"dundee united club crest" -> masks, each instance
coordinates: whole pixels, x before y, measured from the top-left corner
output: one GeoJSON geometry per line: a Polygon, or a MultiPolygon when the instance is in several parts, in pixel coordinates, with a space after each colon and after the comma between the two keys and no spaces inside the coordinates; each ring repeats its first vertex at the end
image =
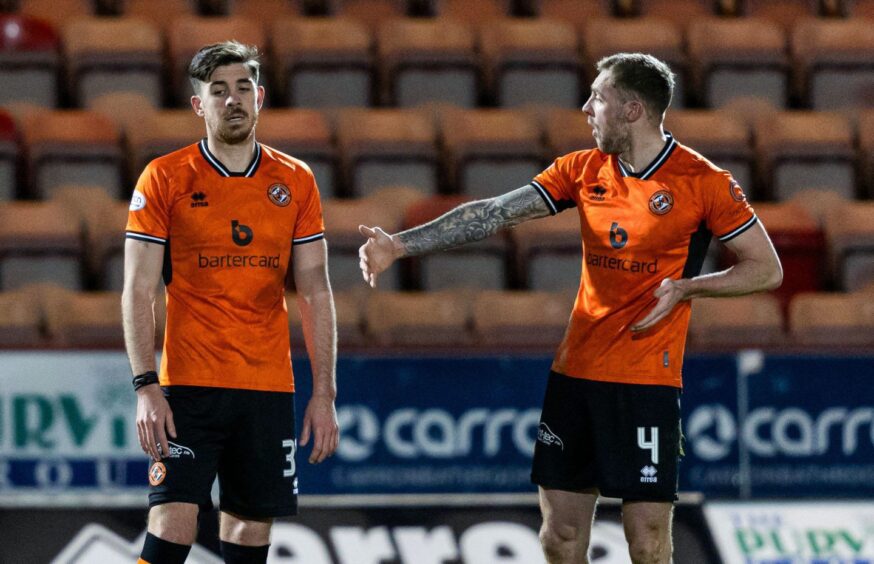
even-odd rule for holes
{"type": "Polygon", "coordinates": [[[267,191],[267,194],[270,200],[276,205],[280,207],[286,207],[291,201],[290,191],[288,187],[282,184],[277,183],[270,186],[267,191]]]}
{"type": "Polygon", "coordinates": [[[654,193],[649,200],[649,208],[651,212],[657,215],[663,215],[668,213],[672,208],[674,204],[674,199],[671,193],[665,190],[661,190],[654,193]]]}
{"type": "Polygon", "coordinates": [[[733,179],[731,179],[729,187],[731,195],[737,202],[742,202],[746,200],[745,194],[739,184],[733,179]]]}

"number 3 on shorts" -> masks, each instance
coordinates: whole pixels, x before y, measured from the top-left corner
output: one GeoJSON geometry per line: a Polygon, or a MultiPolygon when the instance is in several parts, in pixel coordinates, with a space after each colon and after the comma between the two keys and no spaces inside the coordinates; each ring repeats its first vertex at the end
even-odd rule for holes
{"type": "Polygon", "coordinates": [[[282,445],[284,449],[290,449],[290,453],[284,457],[289,464],[288,468],[283,469],[283,477],[293,477],[296,473],[296,465],[295,461],[296,447],[296,440],[292,439],[282,440],[282,445]]]}

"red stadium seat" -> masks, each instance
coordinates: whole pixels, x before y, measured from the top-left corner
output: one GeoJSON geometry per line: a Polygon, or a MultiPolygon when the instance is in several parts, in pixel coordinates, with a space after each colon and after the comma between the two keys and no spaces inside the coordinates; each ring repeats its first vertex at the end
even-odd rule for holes
{"type": "Polygon", "coordinates": [[[414,106],[428,102],[442,102],[464,107],[475,107],[478,102],[479,63],[475,50],[475,37],[470,26],[449,20],[395,19],[381,25],[377,34],[378,42],[381,100],[388,105],[404,107],[414,106]]]}
{"type": "Polygon", "coordinates": [[[280,86],[285,104],[291,106],[314,107],[369,106],[373,100],[373,57],[371,53],[372,35],[363,24],[354,20],[337,18],[284,18],[276,21],[270,29],[273,52],[276,63],[276,83],[280,86]]]}
{"type": "Polygon", "coordinates": [[[60,101],[58,78],[60,64],[59,48],[60,40],[54,27],[45,21],[24,15],[0,14],[0,104],[4,105],[17,102],[24,102],[49,107],[55,107],[60,101]]]}
{"type": "Polygon", "coordinates": [[[68,22],[78,17],[93,15],[95,13],[93,0],[23,0],[21,4],[21,14],[26,17],[39,19],[48,22],[56,29],[61,29],[68,22]]]}
{"type": "Polygon", "coordinates": [[[20,136],[13,117],[4,110],[0,109],[0,202],[14,199],[17,195],[19,180],[18,168],[19,156],[19,146],[20,136]]]}

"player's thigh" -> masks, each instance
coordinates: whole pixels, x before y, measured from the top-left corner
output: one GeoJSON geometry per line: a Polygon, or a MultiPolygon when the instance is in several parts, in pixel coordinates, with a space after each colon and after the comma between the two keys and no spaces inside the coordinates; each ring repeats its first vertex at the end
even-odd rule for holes
{"type": "Polygon", "coordinates": [[[596,489],[590,489],[583,491],[568,491],[539,487],[539,498],[544,527],[548,533],[562,539],[572,539],[583,540],[587,545],[590,535],[598,498],[598,493],[596,489]]]}
{"type": "Polygon", "coordinates": [[[221,486],[221,510],[245,518],[257,519],[296,515],[298,484],[295,455],[297,449],[293,393],[235,390],[235,421],[220,459],[218,473],[221,486]]]}

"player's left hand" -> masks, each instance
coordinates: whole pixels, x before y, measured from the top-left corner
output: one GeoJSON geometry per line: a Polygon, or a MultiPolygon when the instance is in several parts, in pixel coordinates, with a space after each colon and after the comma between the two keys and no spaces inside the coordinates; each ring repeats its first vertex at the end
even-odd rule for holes
{"type": "Polygon", "coordinates": [[[686,285],[685,280],[677,280],[666,278],[654,292],[654,297],[658,300],[654,308],[642,319],[637,323],[631,326],[631,332],[638,333],[648,330],[664,318],[671,312],[675,305],[684,299],[686,295],[686,285]]]}
{"type": "Polygon", "coordinates": [[[328,397],[315,395],[311,398],[307,406],[304,417],[300,441],[300,446],[306,446],[312,434],[313,440],[313,448],[308,460],[313,465],[321,462],[332,455],[338,447],[339,439],[339,429],[334,400],[328,397]]]}

